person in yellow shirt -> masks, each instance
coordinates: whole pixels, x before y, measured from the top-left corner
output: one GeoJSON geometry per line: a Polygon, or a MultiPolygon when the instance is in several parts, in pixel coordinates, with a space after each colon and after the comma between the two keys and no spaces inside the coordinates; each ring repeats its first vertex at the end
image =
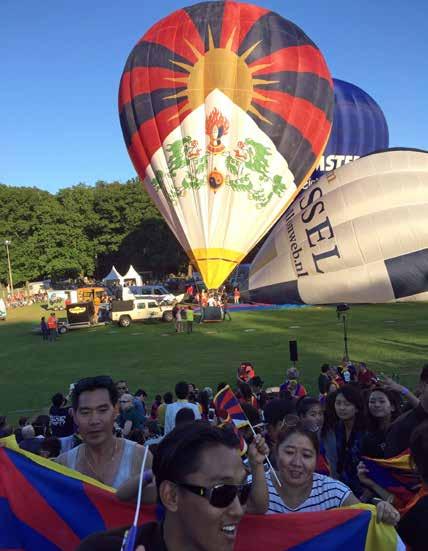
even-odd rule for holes
{"type": "Polygon", "coordinates": [[[191,306],[188,306],[186,313],[186,318],[187,332],[188,334],[193,332],[193,331],[194,312],[191,306]]]}
{"type": "Polygon", "coordinates": [[[158,424],[162,431],[164,430],[166,409],[168,405],[169,404],[173,403],[173,394],[170,392],[166,392],[163,397],[163,402],[159,407],[157,411],[157,418],[158,424]]]}

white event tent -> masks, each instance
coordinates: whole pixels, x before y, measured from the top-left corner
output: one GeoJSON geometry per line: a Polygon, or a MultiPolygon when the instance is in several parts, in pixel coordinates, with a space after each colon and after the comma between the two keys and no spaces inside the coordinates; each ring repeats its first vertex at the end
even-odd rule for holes
{"type": "Polygon", "coordinates": [[[113,266],[109,274],[103,278],[103,282],[108,285],[109,284],[115,283],[115,282],[121,285],[123,285],[124,281],[124,279],[116,269],[114,266],[113,266]]]}
{"type": "Polygon", "coordinates": [[[131,265],[127,273],[123,277],[124,282],[133,282],[132,285],[137,286],[142,286],[143,284],[141,276],[137,272],[132,265],[131,265]]]}

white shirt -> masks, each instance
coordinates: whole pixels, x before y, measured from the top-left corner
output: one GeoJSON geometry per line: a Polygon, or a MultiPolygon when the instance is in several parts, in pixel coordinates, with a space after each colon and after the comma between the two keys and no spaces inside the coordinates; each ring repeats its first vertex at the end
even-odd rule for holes
{"type": "Polygon", "coordinates": [[[186,400],[179,400],[175,402],[167,405],[166,410],[165,419],[164,436],[174,429],[175,425],[175,420],[177,412],[181,409],[186,408],[192,409],[195,415],[195,420],[201,419],[201,414],[199,408],[196,404],[191,403],[186,400]]]}
{"type": "Polygon", "coordinates": [[[279,495],[271,479],[270,471],[265,474],[269,495],[269,504],[267,514],[273,514],[295,512],[323,511],[341,507],[346,499],[351,494],[351,490],[343,483],[327,476],[316,473],[313,474],[313,483],[311,492],[308,498],[294,509],[287,506],[279,495]]]}

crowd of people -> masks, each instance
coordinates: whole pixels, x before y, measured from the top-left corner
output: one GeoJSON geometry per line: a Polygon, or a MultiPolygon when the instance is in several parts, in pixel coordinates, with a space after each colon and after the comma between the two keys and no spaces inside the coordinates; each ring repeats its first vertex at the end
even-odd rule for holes
{"type": "MultiPolygon", "coordinates": [[[[162,507],[161,521],[140,528],[137,540],[148,549],[179,549],[224,550],[233,548],[239,522],[245,512],[259,515],[331,510],[363,502],[376,505],[378,521],[393,525],[412,551],[426,550],[427,529],[423,519],[428,517],[428,364],[422,368],[417,387],[412,391],[391,378],[373,372],[363,363],[352,363],[345,359],[337,366],[322,364],[318,380],[318,394],[309,396],[296,367],[291,367],[282,385],[267,389],[251,362],[244,362],[238,367],[234,392],[249,423],[237,429],[227,412],[220,411],[214,395],[227,389],[226,383],[220,381],[215,390],[182,381],[175,385],[175,391],[156,395],[151,404],[143,388],[131,393],[126,380],[113,381],[109,376],[87,377],[70,386],[68,395],[54,394],[48,415],[39,415],[33,422],[23,416],[15,429],[7,424],[6,418],[0,416],[0,438],[13,434],[22,449],[56,461],[117,489],[118,498],[126,501],[136,499],[140,471],[145,450],[149,449],[145,466],[143,503],[155,503],[158,499],[162,507]],[[365,458],[392,458],[408,452],[416,475],[412,498],[405,501],[372,478],[365,458]]],[[[80,551],[120,549],[124,529],[109,533],[92,535],[81,544],[80,551]]]]}
{"type": "Polygon", "coordinates": [[[8,294],[5,299],[5,303],[7,308],[17,308],[34,304],[38,304],[47,302],[48,295],[45,291],[32,294],[31,295],[23,291],[17,291],[12,294],[8,294]]]}

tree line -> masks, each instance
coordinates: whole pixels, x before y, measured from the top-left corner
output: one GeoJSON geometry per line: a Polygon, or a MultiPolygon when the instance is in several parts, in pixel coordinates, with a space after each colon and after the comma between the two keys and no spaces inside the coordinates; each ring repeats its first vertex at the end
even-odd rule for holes
{"type": "Polygon", "coordinates": [[[16,187],[0,184],[0,282],[7,284],[8,274],[5,240],[11,240],[9,248],[12,266],[14,285],[25,282],[49,278],[56,279],[92,276],[99,279],[106,275],[114,263],[120,272],[125,272],[132,263],[138,272],[151,271],[155,277],[185,269],[188,259],[137,177],[124,183],[99,181],[93,186],[82,184],[60,190],[55,194],[32,187],[16,187]]]}

